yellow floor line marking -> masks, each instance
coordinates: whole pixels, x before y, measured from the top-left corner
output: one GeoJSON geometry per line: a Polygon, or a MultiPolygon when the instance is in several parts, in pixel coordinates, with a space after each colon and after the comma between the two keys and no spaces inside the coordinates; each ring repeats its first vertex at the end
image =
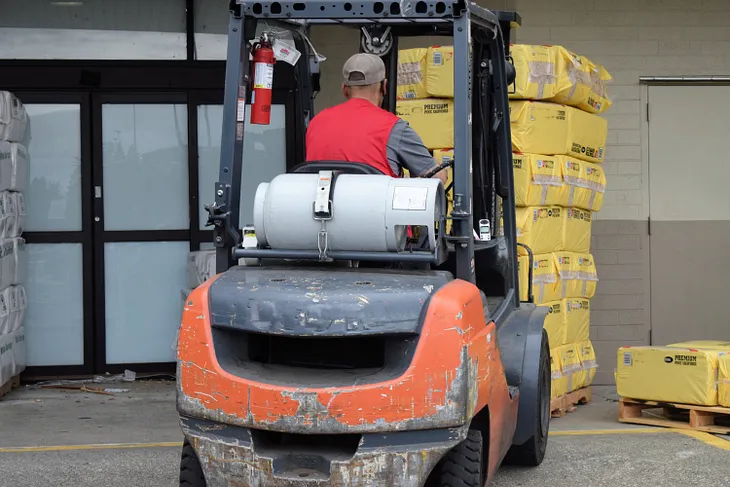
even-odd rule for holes
{"type": "Polygon", "coordinates": [[[682,430],[678,432],[696,439],[714,447],[725,450],[730,451],[730,441],[718,437],[710,433],[700,431],[692,430],[682,430]]]}
{"type": "MultiPolygon", "coordinates": [[[[600,429],[578,430],[555,430],[550,432],[549,436],[573,436],[645,434],[679,433],[696,439],[706,444],[723,450],[730,451],[730,441],[717,437],[710,433],[685,429],[669,428],[633,428],[629,429],[600,429]]],[[[99,444],[20,447],[0,447],[0,453],[47,452],[62,451],[120,449],[165,448],[178,448],[182,446],[182,442],[156,442],[154,443],[121,443],[99,444]]]]}
{"type": "Polygon", "coordinates": [[[157,442],[155,443],[126,443],[104,444],[70,445],[45,446],[23,447],[0,447],[0,453],[42,452],[57,451],[91,450],[114,449],[132,449],[149,448],[172,447],[181,447],[183,442],[157,442]]]}
{"type": "Polygon", "coordinates": [[[576,436],[599,435],[609,435],[632,434],[647,434],[677,432],[677,430],[670,428],[628,428],[624,429],[600,429],[578,430],[553,430],[549,432],[549,436],[576,436]]]}

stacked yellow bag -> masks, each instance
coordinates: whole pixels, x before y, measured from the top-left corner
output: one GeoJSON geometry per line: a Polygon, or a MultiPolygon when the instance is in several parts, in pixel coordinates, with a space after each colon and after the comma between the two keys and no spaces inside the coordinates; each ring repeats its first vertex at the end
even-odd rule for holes
{"type": "MultiPolygon", "coordinates": [[[[602,208],[607,178],[601,164],[604,160],[608,124],[600,114],[610,107],[604,84],[612,78],[604,68],[560,46],[536,45],[511,45],[510,50],[516,70],[516,80],[509,90],[518,242],[531,248],[533,254],[532,277],[533,297],[536,304],[548,307],[549,311],[545,326],[550,340],[551,355],[561,368],[561,372],[553,377],[553,388],[565,393],[591,385],[597,365],[590,337],[590,310],[598,279],[590,247],[593,214],[602,208]]],[[[529,259],[525,250],[519,247],[520,297],[524,300],[528,299],[529,259]]]]}
{"type": "MultiPolygon", "coordinates": [[[[553,395],[561,395],[591,384],[595,373],[596,363],[590,339],[590,301],[596,292],[597,274],[590,247],[593,214],[602,208],[606,186],[606,176],[601,164],[604,160],[607,135],[607,121],[599,115],[612,106],[606,92],[606,84],[612,77],[602,66],[561,46],[537,45],[511,45],[510,51],[516,70],[516,81],[509,88],[517,235],[519,243],[529,246],[533,254],[533,294],[536,304],[548,307],[549,313],[545,325],[550,341],[553,372],[553,395]]],[[[433,46],[429,48],[401,50],[398,57],[397,114],[414,128],[439,164],[453,157],[454,125],[453,103],[454,87],[454,46],[433,46]]],[[[524,249],[519,247],[519,292],[522,300],[528,299],[529,259],[524,249]]],[[[453,208],[449,193],[449,212],[453,208]]]]}

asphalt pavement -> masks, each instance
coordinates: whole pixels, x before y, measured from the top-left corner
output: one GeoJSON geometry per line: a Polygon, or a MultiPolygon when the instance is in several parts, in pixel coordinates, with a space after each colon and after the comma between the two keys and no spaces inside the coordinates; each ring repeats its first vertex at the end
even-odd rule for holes
{"type": "MultiPolygon", "coordinates": [[[[0,486],[49,487],[131,487],[176,487],[181,437],[174,406],[174,389],[171,383],[132,383],[112,386],[132,388],[130,392],[109,397],[80,392],[21,389],[0,401],[0,486]]],[[[551,423],[552,433],[545,462],[537,469],[502,467],[492,487],[536,487],[566,485],[597,487],[725,486],[730,484],[730,442],[710,435],[689,436],[679,432],[626,425],[616,422],[616,404],[610,394],[596,394],[593,403],[551,423]]]]}

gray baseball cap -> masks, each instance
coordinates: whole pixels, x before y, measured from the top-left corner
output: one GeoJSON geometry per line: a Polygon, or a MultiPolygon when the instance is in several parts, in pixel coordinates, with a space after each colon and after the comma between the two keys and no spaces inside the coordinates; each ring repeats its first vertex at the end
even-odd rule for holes
{"type": "Polygon", "coordinates": [[[350,86],[364,86],[376,84],[384,80],[386,75],[385,65],[380,57],[372,54],[363,53],[359,53],[350,57],[343,66],[343,74],[345,85],[350,86]]]}

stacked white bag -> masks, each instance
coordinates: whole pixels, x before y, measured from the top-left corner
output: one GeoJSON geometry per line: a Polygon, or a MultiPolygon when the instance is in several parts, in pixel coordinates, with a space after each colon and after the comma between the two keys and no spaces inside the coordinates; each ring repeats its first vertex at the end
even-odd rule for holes
{"type": "Polygon", "coordinates": [[[6,91],[0,91],[0,385],[4,384],[23,371],[26,366],[26,355],[24,317],[27,306],[27,298],[25,284],[27,280],[26,242],[22,237],[26,219],[26,208],[24,196],[29,184],[29,156],[24,144],[28,125],[28,117],[24,106],[13,94],[6,91]]]}

